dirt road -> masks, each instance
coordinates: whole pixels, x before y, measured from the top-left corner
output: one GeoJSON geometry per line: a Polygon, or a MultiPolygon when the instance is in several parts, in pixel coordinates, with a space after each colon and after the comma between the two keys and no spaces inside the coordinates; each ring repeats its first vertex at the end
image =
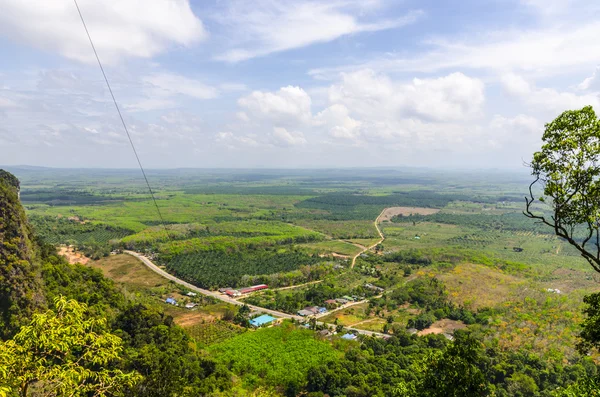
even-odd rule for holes
{"type": "Polygon", "coordinates": [[[375,247],[379,244],[383,242],[385,238],[379,226],[379,221],[382,216],[387,209],[387,208],[381,212],[374,222],[374,224],[380,237],[380,240],[376,243],[370,246],[371,247],[366,247],[352,258],[351,267],[352,269],[355,265],[356,259],[362,254],[365,252],[370,250],[375,247]]]}
{"type": "MultiPolygon", "coordinates": [[[[133,251],[125,250],[124,253],[131,255],[137,258],[150,269],[165,278],[183,286],[195,292],[235,305],[241,306],[246,303],[241,302],[226,295],[197,287],[170,274],[163,270],[142,254],[133,251]]],[[[258,311],[278,317],[299,320],[299,321],[306,320],[306,318],[297,315],[293,315],[286,313],[257,306],[249,305],[250,309],[258,311]]],[[[381,333],[345,327],[345,329],[354,331],[364,335],[379,337],[387,336],[381,333]]],[[[320,325],[325,325],[329,327],[335,327],[335,325],[321,322],[316,323],[320,325]]]]}

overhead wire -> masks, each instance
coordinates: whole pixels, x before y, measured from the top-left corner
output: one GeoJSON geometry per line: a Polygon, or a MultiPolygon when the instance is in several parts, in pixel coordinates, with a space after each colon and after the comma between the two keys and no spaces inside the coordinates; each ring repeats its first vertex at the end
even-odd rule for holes
{"type": "Polygon", "coordinates": [[[113,102],[132,149],[147,186],[151,197],[163,227],[169,240],[171,240],[171,237],[162,214],[159,207],[154,193],[152,189],[141,161],[132,138],[117,102],[109,81],[102,64],[95,46],[80,8],[78,4],[77,0],[73,0],[81,20],[83,26],[91,46],[100,69],[111,96],[113,102]]]}

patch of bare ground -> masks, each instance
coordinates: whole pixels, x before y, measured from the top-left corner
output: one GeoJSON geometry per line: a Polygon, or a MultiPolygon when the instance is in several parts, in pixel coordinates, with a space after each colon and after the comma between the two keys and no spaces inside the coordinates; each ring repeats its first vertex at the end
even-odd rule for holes
{"type": "Polygon", "coordinates": [[[392,207],[385,209],[379,218],[379,221],[390,221],[393,216],[401,215],[405,216],[414,215],[429,215],[434,214],[440,211],[439,209],[418,207],[392,207]]]}
{"type": "Polygon", "coordinates": [[[174,321],[176,324],[182,327],[190,327],[202,323],[203,319],[206,322],[211,322],[217,319],[215,316],[203,312],[195,311],[186,311],[188,312],[183,312],[173,315],[174,321]]]}
{"type": "Polygon", "coordinates": [[[523,279],[507,274],[498,269],[482,265],[474,264],[460,264],[449,272],[436,276],[443,281],[448,291],[450,300],[456,304],[464,306],[471,309],[475,309],[483,307],[493,307],[509,300],[514,291],[525,283],[523,279]]]}
{"type": "Polygon", "coordinates": [[[96,261],[90,261],[87,265],[101,270],[105,276],[117,282],[132,285],[138,287],[156,287],[169,284],[167,280],[149,269],[139,260],[132,256],[123,254],[112,255],[96,261]]]}
{"type": "Polygon", "coordinates": [[[59,254],[63,256],[68,260],[70,264],[74,264],[78,263],[81,264],[87,264],[91,259],[81,253],[74,250],[74,247],[70,246],[61,246],[59,249],[59,254]]]}
{"type": "Polygon", "coordinates": [[[419,336],[422,336],[430,334],[453,334],[456,329],[462,329],[466,328],[466,325],[460,321],[458,321],[447,319],[442,319],[433,323],[430,327],[420,331],[418,333],[419,336]]]}

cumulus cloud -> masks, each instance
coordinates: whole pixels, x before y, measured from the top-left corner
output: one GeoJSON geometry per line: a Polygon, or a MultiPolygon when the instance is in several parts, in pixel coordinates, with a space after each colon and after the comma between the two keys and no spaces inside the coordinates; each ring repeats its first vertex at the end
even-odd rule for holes
{"type": "Polygon", "coordinates": [[[469,77],[461,73],[454,73],[437,78],[423,79],[413,79],[410,83],[392,81],[386,76],[368,69],[351,73],[342,73],[342,83],[330,87],[330,100],[337,103],[341,103],[361,114],[375,116],[382,118],[397,117],[413,117],[439,121],[460,120],[477,116],[485,99],[483,82],[478,79],[469,77]]]}
{"type": "Polygon", "coordinates": [[[310,122],[311,116],[311,98],[302,88],[293,86],[287,86],[281,88],[276,92],[255,91],[250,94],[239,99],[238,104],[256,117],[272,119],[282,123],[298,121],[310,122]]]}
{"type": "Polygon", "coordinates": [[[523,77],[512,74],[505,76],[502,80],[502,84],[507,92],[535,110],[540,110],[555,116],[567,109],[579,109],[585,106],[590,105],[594,107],[596,111],[600,111],[600,97],[595,93],[579,94],[567,91],[560,91],[553,88],[539,88],[525,80],[523,77]]]}
{"type": "MultiPolygon", "coordinates": [[[[357,15],[364,14],[363,9],[365,3],[357,0],[319,2],[311,1],[277,2],[265,0],[252,1],[254,2],[240,1],[228,2],[226,8],[213,17],[223,26],[236,26],[236,35],[232,39],[236,46],[216,56],[216,59],[231,62],[237,62],[272,53],[306,46],[315,43],[331,41],[345,35],[369,31],[375,31],[396,28],[415,22],[424,12],[417,10],[412,11],[403,16],[392,19],[379,18],[371,20],[361,20],[357,15]]],[[[373,2],[372,7],[379,6],[381,2],[373,2]]]]}
{"type": "MultiPolygon", "coordinates": [[[[102,1],[80,0],[78,2],[95,45],[103,61],[107,63],[115,63],[125,57],[136,57],[149,58],[166,50],[171,46],[188,46],[207,37],[207,33],[201,20],[193,14],[188,0],[106,0],[102,1]]],[[[11,39],[23,42],[44,50],[54,51],[68,58],[84,62],[94,62],[93,53],[73,2],[68,1],[50,0],[39,2],[16,0],[0,0],[0,34],[11,39]]]]}
{"type": "Polygon", "coordinates": [[[485,100],[484,85],[480,80],[458,73],[431,79],[394,80],[387,76],[367,69],[353,73],[342,73],[338,82],[326,89],[315,92],[327,92],[327,97],[324,106],[314,111],[312,97],[301,87],[286,86],[276,91],[256,91],[239,99],[238,104],[244,111],[237,114],[237,125],[231,125],[227,136],[219,136],[217,140],[240,143],[240,137],[246,136],[249,132],[253,134],[252,142],[260,145],[291,146],[301,146],[308,143],[345,144],[353,146],[386,144],[408,147],[412,144],[442,146],[448,142],[463,142],[467,129],[465,124],[479,117],[485,100]]]}
{"type": "Polygon", "coordinates": [[[339,104],[334,104],[316,115],[314,121],[317,126],[324,125],[328,130],[330,135],[335,138],[343,138],[353,140],[357,139],[360,133],[361,122],[351,117],[349,109],[345,105],[339,104]]]}

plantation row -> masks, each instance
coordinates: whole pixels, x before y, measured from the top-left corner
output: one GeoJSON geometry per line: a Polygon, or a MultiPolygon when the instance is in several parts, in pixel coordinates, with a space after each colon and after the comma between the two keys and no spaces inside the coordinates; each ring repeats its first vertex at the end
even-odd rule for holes
{"type": "Polygon", "coordinates": [[[540,233],[548,233],[549,229],[546,226],[536,222],[524,216],[520,213],[510,213],[498,215],[478,214],[452,214],[442,212],[430,215],[393,216],[392,222],[401,223],[424,222],[451,224],[461,226],[476,227],[484,230],[513,231],[523,232],[524,231],[540,233]]]}
{"type": "Polygon", "coordinates": [[[269,251],[243,252],[206,251],[204,252],[186,253],[171,255],[161,255],[159,261],[165,264],[169,272],[184,280],[203,288],[215,289],[221,287],[238,287],[244,275],[259,275],[293,271],[305,265],[312,265],[325,260],[317,256],[312,256],[299,252],[291,251],[281,252],[269,251]]]}
{"type": "Polygon", "coordinates": [[[203,225],[195,223],[186,224],[166,225],[166,231],[164,226],[151,227],[133,235],[126,237],[122,241],[127,248],[138,249],[154,247],[158,244],[174,240],[180,240],[172,244],[163,244],[163,248],[173,253],[189,252],[207,250],[254,248],[262,246],[300,242],[310,242],[323,240],[324,236],[318,233],[298,227],[279,222],[251,221],[240,221],[238,222],[227,222],[208,225],[203,225]]]}
{"type": "Polygon", "coordinates": [[[489,197],[458,194],[441,194],[431,191],[422,190],[418,191],[398,192],[390,195],[376,196],[363,194],[341,193],[333,193],[311,198],[295,204],[297,208],[327,211],[327,213],[318,212],[297,214],[291,215],[296,217],[318,219],[343,220],[375,219],[381,210],[386,207],[399,206],[441,208],[454,201],[470,201],[480,203],[495,203],[500,199],[512,201],[513,197],[489,197]]]}
{"type": "Polygon", "coordinates": [[[111,240],[118,240],[126,236],[130,235],[132,231],[103,224],[83,223],[62,218],[31,216],[30,220],[33,225],[36,232],[45,242],[52,244],[83,244],[96,243],[104,245],[108,244],[111,240]]]}
{"type": "Polygon", "coordinates": [[[228,322],[220,320],[215,320],[217,321],[197,325],[186,329],[187,333],[195,340],[205,346],[222,342],[239,334],[245,330],[228,322]]]}

